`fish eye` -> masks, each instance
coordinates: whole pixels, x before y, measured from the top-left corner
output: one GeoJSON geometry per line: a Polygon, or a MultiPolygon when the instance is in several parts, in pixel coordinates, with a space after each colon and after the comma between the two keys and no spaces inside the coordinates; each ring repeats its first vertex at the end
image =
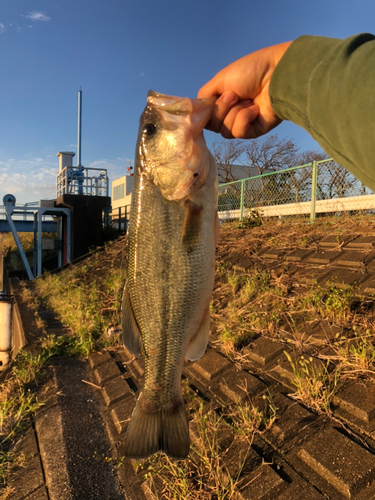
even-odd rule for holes
{"type": "Polygon", "coordinates": [[[148,136],[149,136],[153,135],[156,131],[156,127],[155,124],[151,123],[148,123],[144,125],[143,129],[143,133],[148,136]]]}

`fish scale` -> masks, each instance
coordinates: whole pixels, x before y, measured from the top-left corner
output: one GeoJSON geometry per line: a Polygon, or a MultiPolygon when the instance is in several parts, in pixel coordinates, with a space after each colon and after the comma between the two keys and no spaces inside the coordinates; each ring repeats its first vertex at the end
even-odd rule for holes
{"type": "Polygon", "coordinates": [[[145,358],[145,381],[130,422],[124,444],[125,456],[144,458],[160,450],[175,458],[186,458],[190,445],[187,419],[181,391],[181,375],[184,358],[195,359],[203,354],[207,344],[209,324],[208,311],[210,295],[213,287],[217,193],[216,165],[204,142],[202,130],[208,120],[213,101],[184,99],[150,93],[147,106],[141,117],[137,148],[136,169],[129,232],[128,277],[123,296],[122,321],[124,344],[138,357],[142,351],[145,358]],[[184,155],[184,151],[191,151],[191,155],[184,155]],[[194,112],[194,121],[189,119],[194,112]],[[172,143],[175,149],[168,149],[172,143]]]}

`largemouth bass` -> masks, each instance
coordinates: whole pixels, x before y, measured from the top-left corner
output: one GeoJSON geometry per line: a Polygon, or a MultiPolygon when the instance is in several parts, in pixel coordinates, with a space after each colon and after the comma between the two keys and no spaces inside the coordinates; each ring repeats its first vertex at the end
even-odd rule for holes
{"type": "Polygon", "coordinates": [[[216,164],[205,143],[202,130],[209,119],[215,99],[191,99],[163,95],[149,91],[146,107],[141,116],[136,151],[135,181],[133,190],[128,241],[128,275],[122,301],[122,327],[124,344],[137,358],[143,351],[145,362],[144,387],[139,396],[128,427],[124,445],[124,455],[133,458],[145,458],[161,450],[177,460],[187,457],[190,445],[188,423],[181,388],[181,377],[184,358],[195,361],[205,353],[209,334],[209,303],[214,281],[215,248],[218,235],[217,200],[217,179],[216,164]]]}

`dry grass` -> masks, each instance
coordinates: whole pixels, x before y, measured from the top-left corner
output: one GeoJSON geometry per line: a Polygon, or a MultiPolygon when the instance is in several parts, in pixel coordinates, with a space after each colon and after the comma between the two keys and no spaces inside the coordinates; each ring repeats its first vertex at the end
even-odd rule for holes
{"type": "Polygon", "coordinates": [[[263,408],[259,409],[252,403],[249,394],[248,399],[241,403],[227,407],[219,413],[210,406],[203,405],[193,398],[188,409],[193,416],[190,426],[193,441],[190,454],[187,459],[177,462],[170,460],[165,454],[157,454],[145,461],[138,462],[138,467],[145,471],[144,477],[150,492],[157,499],[218,500],[232,500],[246,484],[245,470],[248,464],[252,450],[251,445],[256,434],[261,434],[270,428],[275,420],[277,408],[273,404],[270,396],[265,396],[263,400],[263,408]]]}

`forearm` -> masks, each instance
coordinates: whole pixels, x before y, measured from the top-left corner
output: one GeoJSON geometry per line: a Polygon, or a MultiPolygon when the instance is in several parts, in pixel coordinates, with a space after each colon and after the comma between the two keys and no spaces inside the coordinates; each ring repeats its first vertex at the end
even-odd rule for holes
{"type": "Polygon", "coordinates": [[[374,138],[375,122],[375,36],[368,34],[362,34],[342,40],[320,37],[303,36],[294,41],[285,53],[272,75],[269,92],[272,107],[279,118],[289,120],[305,128],[329,154],[375,191],[375,142],[374,138]]]}

